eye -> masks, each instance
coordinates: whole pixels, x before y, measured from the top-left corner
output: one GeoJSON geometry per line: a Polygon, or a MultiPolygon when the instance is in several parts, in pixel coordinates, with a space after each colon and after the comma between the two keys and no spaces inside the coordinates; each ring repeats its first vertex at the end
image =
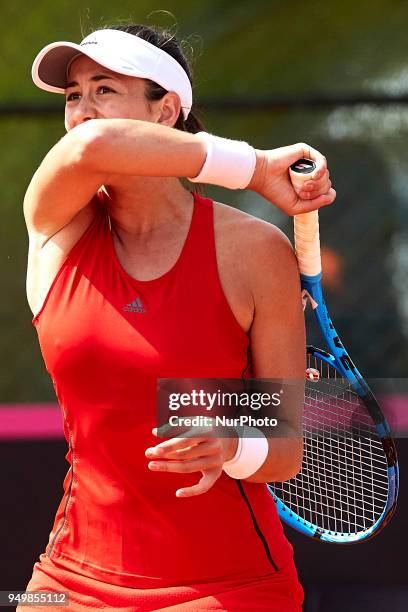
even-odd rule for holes
{"type": "MultiPolygon", "coordinates": [[[[105,85],[102,85],[97,88],[96,93],[99,94],[115,93],[115,91],[109,87],[105,85]]],[[[70,102],[72,101],[79,100],[81,95],[79,92],[72,92],[66,95],[66,102],[70,102]]]]}
{"type": "Polygon", "coordinates": [[[105,85],[101,85],[98,89],[98,93],[114,93],[114,90],[113,90],[109,87],[105,85]]]}
{"type": "Polygon", "coordinates": [[[67,94],[66,98],[66,102],[79,99],[79,95],[80,96],[79,92],[72,92],[69,94],[67,94]]]}

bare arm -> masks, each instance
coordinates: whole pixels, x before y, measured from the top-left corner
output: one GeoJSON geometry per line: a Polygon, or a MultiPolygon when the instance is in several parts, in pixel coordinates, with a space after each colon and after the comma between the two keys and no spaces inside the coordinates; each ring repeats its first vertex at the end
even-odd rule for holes
{"type": "Polygon", "coordinates": [[[259,470],[245,480],[252,482],[261,482],[284,481],[294,476],[300,469],[303,451],[303,442],[301,422],[303,403],[303,383],[305,375],[305,338],[304,319],[301,305],[299,275],[295,255],[287,238],[276,228],[270,227],[255,246],[257,252],[253,259],[255,264],[253,272],[253,294],[255,314],[250,334],[253,360],[253,373],[255,378],[290,379],[296,384],[290,386],[291,402],[283,402],[278,417],[279,437],[268,437],[269,450],[267,458],[259,470]]]}
{"type": "Polygon", "coordinates": [[[63,137],[49,152],[34,175],[26,194],[24,202],[24,212],[28,230],[47,236],[52,235],[71,221],[76,214],[87,205],[100,186],[110,184],[116,175],[153,176],[197,176],[204,162],[206,154],[205,145],[191,134],[157,124],[128,119],[99,119],[88,121],[74,128],[63,137]]]}
{"type": "MultiPolygon", "coordinates": [[[[206,146],[200,138],[159,124],[127,119],[89,120],[91,132],[96,134],[92,140],[94,145],[88,162],[93,170],[101,172],[109,168],[108,184],[113,183],[116,175],[179,177],[197,177],[206,159],[206,146]]],[[[321,153],[304,143],[298,144],[266,151],[256,150],[256,166],[248,188],[255,191],[288,214],[293,215],[333,203],[336,193],[331,187],[326,160],[321,153]],[[305,183],[300,193],[301,197],[294,191],[288,172],[289,166],[301,157],[307,157],[316,161],[316,169],[313,174],[313,178],[305,183]]]]}
{"type": "MultiPolygon", "coordinates": [[[[26,194],[24,202],[24,212],[28,231],[48,237],[54,234],[71,221],[76,214],[86,206],[101,185],[115,184],[115,178],[121,175],[136,176],[191,177],[198,176],[206,157],[206,144],[194,135],[159,124],[131,119],[91,119],[72,129],[49,152],[34,175],[26,194]]],[[[257,161],[254,175],[248,188],[253,189],[289,214],[294,214],[330,203],[334,200],[335,192],[331,189],[324,157],[303,143],[265,152],[257,150],[257,161]],[[301,156],[308,156],[315,159],[318,167],[315,180],[306,182],[301,201],[291,186],[288,174],[288,166],[301,156]]]]}

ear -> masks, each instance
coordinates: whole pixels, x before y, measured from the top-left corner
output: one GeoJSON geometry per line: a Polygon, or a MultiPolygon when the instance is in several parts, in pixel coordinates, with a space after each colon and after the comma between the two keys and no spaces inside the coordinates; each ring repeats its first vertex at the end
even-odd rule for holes
{"type": "Polygon", "coordinates": [[[169,92],[163,96],[160,101],[160,114],[157,122],[170,127],[172,127],[175,125],[180,114],[181,108],[181,102],[179,96],[173,92],[169,92]]]}

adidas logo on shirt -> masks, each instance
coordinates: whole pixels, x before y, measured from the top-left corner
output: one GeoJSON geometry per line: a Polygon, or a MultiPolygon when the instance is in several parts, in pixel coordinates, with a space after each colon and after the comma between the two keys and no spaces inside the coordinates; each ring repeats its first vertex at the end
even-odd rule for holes
{"type": "Polygon", "coordinates": [[[127,304],[123,307],[123,312],[128,312],[145,313],[145,309],[142,303],[140,298],[139,297],[132,301],[131,303],[127,304]]]}

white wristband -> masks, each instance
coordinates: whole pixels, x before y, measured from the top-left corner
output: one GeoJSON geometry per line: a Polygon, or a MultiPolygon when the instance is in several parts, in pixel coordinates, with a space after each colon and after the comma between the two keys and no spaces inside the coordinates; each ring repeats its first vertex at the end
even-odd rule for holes
{"type": "Polygon", "coordinates": [[[256,161],[256,156],[255,149],[245,142],[232,140],[221,138],[205,132],[200,132],[195,135],[206,143],[207,151],[206,159],[202,168],[198,176],[188,179],[192,182],[210,183],[232,189],[245,189],[251,180],[255,169],[256,161]]]}
{"type": "Polygon", "coordinates": [[[245,479],[257,471],[263,464],[268,454],[269,447],[267,439],[261,430],[243,425],[241,433],[240,428],[236,428],[239,434],[237,451],[234,457],[223,464],[223,470],[231,477],[237,479],[245,479]],[[256,437],[253,436],[256,431],[256,437]]]}

